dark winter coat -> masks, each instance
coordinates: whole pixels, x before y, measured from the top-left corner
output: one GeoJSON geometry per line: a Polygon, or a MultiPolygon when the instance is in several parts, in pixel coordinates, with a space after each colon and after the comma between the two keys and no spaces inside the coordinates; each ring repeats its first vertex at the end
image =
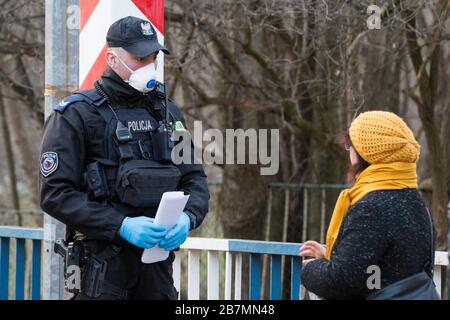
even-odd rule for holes
{"type": "Polygon", "coordinates": [[[426,207],[417,190],[413,189],[387,191],[375,191],[368,194],[361,199],[350,208],[342,223],[338,237],[333,247],[330,260],[320,259],[312,261],[304,266],[301,276],[301,281],[305,288],[319,296],[326,299],[364,299],[372,292],[367,285],[368,279],[374,272],[367,272],[370,265],[380,266],[381,288],[424,270],[424,266],[431,261],[431,228],[426,207]]]}

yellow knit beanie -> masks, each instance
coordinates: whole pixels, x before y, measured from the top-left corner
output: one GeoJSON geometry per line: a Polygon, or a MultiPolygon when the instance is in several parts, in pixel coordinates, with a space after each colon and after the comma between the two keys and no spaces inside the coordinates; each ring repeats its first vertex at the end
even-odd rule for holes
{"type": "Polygon", "coordinates": [[[413,163],[418,160],[420,152],[420,146],[415,139],[412,131],[400,117],[391,112],[377,111],[371,111],[360,114],[352,123],[349,130],[350,138],[354,147],[361,157],[370,164],[401,162],[413,163]]]}

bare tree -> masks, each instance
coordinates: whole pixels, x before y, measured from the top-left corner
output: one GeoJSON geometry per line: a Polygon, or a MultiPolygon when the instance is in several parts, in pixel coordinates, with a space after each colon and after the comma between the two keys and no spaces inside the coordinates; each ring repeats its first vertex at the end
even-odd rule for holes
{"type": "MultiPolygon", "coordinates": [[[[438,232],[438,249],[444,249],[447,245],[448,219],[445,213],[449,178],[447,166],[448,159],[449,113],[447,90],[442,84],[448,83],[448,69],[439,67],[448,63],[449,56],[447,45],[448,33],[444,27],[448,14],[448,1],[421,0],[415,1],[296,1],[252,0],[202,1],[166,1],[166,14],[169,43],[175,54],[169,58],[168,74],[173,94],[182,98],[183,106],[192,119],[199,119],[216,128],[281,128],[281,165],[279,174],[269,179],[262,177],[250,166],[219,166],[223,173],[223,187],[218,199],[219,213],[223,223],[225,237],[264,238],[263,228],[250,228],[264,221],[268,191],[262,187],[269,181],[338,183],[343,181],[347,161],[344,154],[334,143],[334,134],[345,131],[356,113],[368,110],[379,109],[396,112],[408,122],[423,146],[419,165],[420,181],[432,178],[433,192],[431,205],[438,232]],[[375,2],[382,8],[382,30],[367,30],[367,8],[375,2]]],[[[302,204],[302,196],[290,197],[290,214],[285,217],[283,200],[274,201],[270,234],[271,240],[282,240],[283,220],[289,219],[288,241],[301,241],[301,219],[296,211],[302,204]]],[[[312,213],[310,217],[308,237],[319,239],[320,229],[320,195],[310,198],[309,207],[312,213]]],[[[331,213],[333,204],[327,204],[327,218],[331,213]]]]}
{"type": "Polygon", "coordinates": [[[26,198],[26,206],[37,209],[37,197],[38,149],[44,121],[43,93],[44,47],[44,0],[31,2],[21,0],[17,1],[1,0],[2,10],[0,17],[0,52],[2,56],[0,68],[0,98],[4,107],[4,119],[10,127],[8,138],[11,142],[11,155],[17,167],[17,180],[10,183],[24,182],[27,187],[26,198]]]}

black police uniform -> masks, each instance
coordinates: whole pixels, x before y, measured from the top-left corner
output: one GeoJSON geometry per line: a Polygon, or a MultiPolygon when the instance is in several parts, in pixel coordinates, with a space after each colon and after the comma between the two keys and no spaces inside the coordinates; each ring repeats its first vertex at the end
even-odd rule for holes
{"type": "MultiPolygon", "coordinates": [[[[115,72],[107,68],[100,81],[104,97],[95,89],[71,96],[63,100],[46,122],[42,146],[40,193],[41,206],[44,211],[67,225],[69,230],[75,230],[74,240],[83,245],[82,269],[84,273],[80,292],[76,299],[177,299],[177,293],[173,284],[172,271],[173,251],[166,261],[150,264],[141,263],[142,249],[136,247],[123,240],[118,233],[123,220],[127,216],[143,216],[154,217],[156,213],[157,203],[146,203],[144,207],[123,203],[116,189],[122,152],[113,132],[118,125],[115,116],[109,108],[108,103],[115,111],[117,118],[130,130],[133,137],[129,144],[133,159],[140,160],[153,160],[153,141],[150,133],[156,129],[165,111],[154,92],[144,94],[136,90],[123,81],[115,72]],[[94,180],[90,177],[89,168],[94,169],[94,180]],[[107,271],[102,273],[98,270],[103,268],[107,271]]],[[[202,166],[198,164],[183,164],[174,166],[172,163],[169,178],[175,166],[177,175],[175,188],[164,185],[164,174],[158,178],[163,188],[168,187],[190,195],[185,211],[191,219],[191,229],[198,228],[207,213],[209,196],[206,177],[202,166]]],[[[168,100],[168,109],[172,121],[181,121],[185,127],[184,119],[180,111],[173,101],[168,100]]]]}

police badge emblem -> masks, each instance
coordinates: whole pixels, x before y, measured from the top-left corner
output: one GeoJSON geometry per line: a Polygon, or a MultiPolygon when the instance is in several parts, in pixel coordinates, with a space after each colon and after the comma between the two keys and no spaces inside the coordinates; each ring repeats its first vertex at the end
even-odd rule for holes
{"type": "Polygon", "coordinates": [[[54,172],[55,172],[58,167],[58,156],[56,152],[46,152],[42,154],[40,164],[40,171],[43,177],[47,177],[54,172]]]}
{"type": "Polygon", "coordinates": [[[153,35],[153,31],[150,23],[148,22],[142,22],[141,24],[142,34],[148,36],[153,35]]]}

